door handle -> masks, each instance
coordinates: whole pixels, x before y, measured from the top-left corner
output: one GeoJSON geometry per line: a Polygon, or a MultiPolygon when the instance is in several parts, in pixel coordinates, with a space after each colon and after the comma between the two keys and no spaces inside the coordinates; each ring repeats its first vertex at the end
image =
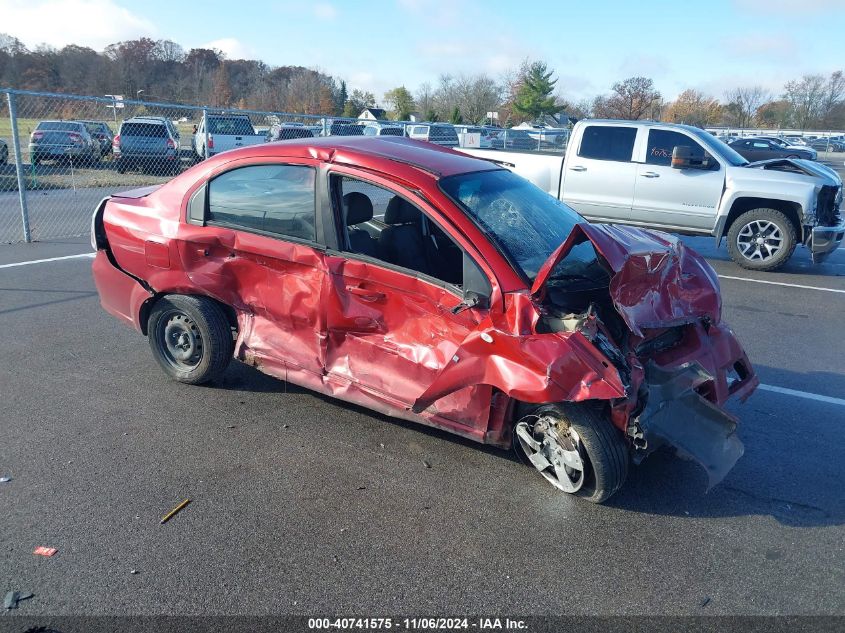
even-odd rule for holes
{"type": "Polygon", "coordinates": [[[574,166],[569,169],[572,171],[579,172],[583,172],[587,170],[587,168],[583,166],[577,165],[579,166],[574,166]]]}
{"type": "Polygon", "coordinates": [[[646,172],[640,175],[647,178],[658,178],[660,174],[653,172],[646,172]]]}
{"type": "Polygon", "coordinates": [[[361,297],[364,301],[378,301],[382,300],[387,296],[383,293],[363,288],[359,286],[346,286],[346,290],[351,294],[361,297]]]}

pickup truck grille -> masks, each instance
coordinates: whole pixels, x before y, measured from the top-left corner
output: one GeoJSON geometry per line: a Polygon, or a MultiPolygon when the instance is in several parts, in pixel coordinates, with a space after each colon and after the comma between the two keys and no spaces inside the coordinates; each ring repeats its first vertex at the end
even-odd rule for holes
{"type": "Polygon", "coordinates": [[[840,186],[823,185],[818,195],[817,212],[818,224],[822,226],[834,226],[841,221],[840,210],[841,203],[840,186]]]}

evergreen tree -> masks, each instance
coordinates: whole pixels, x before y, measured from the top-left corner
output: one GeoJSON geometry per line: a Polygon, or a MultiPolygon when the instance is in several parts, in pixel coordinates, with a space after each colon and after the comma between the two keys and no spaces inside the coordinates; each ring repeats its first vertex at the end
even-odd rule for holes
{"type": "Polygon", "coordinates": [[[551,96],[558,79],[552,79],[553,71],[549,70],[546,63],[539,61],[532,63],[528,68],[523,78],[515,100],[513,104],[513,109],[517,114],[534,119],[545,113],[554,113],[557,109],[554,97],[551,96]]]}

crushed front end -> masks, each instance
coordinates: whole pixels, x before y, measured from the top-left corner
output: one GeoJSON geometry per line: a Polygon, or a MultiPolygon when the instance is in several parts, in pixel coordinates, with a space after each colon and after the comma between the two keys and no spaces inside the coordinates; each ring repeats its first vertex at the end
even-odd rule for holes
{"type": "Polygon", "coordinates": [[[673,236],[638,229],[599,225],[579,225],[573,238],[544,269],[545,277],[536,282],[533,289],[542,300],[541,328],[556,331],[578,331],[593,343],[618,371],[627,395],[609,401],[611,420],[629,440],[636,463],[658,448],[667,445],[698,462],[707,471],[710,488],[720,482],[743,454],[743,446],[736,433],[737,419],[724,409],[729,398],[747,399],[759,383],[749,360],[730,328],[721,322],[721,301],[717,276],[706,261],[673,236]],[[591,245],[601,268],[606,272],[605,281],[584,267],[567,267],[568,253],[591,245]]]}

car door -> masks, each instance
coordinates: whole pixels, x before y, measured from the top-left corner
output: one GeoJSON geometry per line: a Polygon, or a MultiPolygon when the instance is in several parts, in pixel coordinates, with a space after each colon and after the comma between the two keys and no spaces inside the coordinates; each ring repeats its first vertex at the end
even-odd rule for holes
{"type": "Polygon", "coordinates": [[[637,133],[637,127],[620,125],[592,124],[585,126],[576,155],[567,157],[562,190],[565,202],[588,219],[608,222],[627,221],[630,215],[638,166],[633,161],[633,154],[637,133]]]}
{"type": "Polygon", "coordinates": [[[316,167],[312,164],[275,163],[236,165],[216,175],[192,195],[187,209],[188,223],[181,230],[180,249],[184,267],[192,283],[240,312],[237,357],[276,368],[275,372],[304,371],[316,377],[323,374],[323,300],[326,278],[324,249],[318,242],[319,229],[315,191],[316,167]]]}
{"type": "MultiPolygon", "coordinates": [[[[386,223],[376,222],[382,233],[377,257],[353,252],[343,234],[339,236],[340,250],[327,255],[330,295],[327,299],[326,373],[329,380],[339,388],[357,391],[376,401],[401,409],[409,409],[453,358],[461,343],[487,314],[487,308],[474,307],[456,312],[463,299],[460,283],[469,270],[490,285],[482,270],[448,233],[433,223],[422,203],[409,192],[385,183],[378,185],[351,177],[334,175],[331,179],[336,222],[342,229],[346,226],[343,192],[353,191],[373,199],[389,197],[414,208],[419,221],[392,217],[390,207],[385,217],[386,223]],[[413,267],[405,260],[402,265],[383,259],[387,250],[383,237],[391,238],[391,229],[419,230],[419,244],[427,244],[430,252],[413,267]],[[426,268],[434,260],[452,263],[452,272],[447,274],[443,268],[426,268]],[[438,277],[450,277],[450,282],[438,277]]],[[[481,428],[486,424],[493,390],[486,386],[468,386],[435,402],[425,414],[439,416],[468,427],[481,428]]],[[[405,244],[406,253],[418,247],[405,244]]]]}
{"type": "Polygon", "coordinates": [[[638,224],[667,228],[697,229],[709,232],[713,229],[718,206],[723,191],[725,174],[719,163],[692,137],[679,131],[650,128],[647,132],[645,154],[637,166],[637,174],[631,216],[631,221],[638,224]],[[710,169],[676,169],[671,166],[673,150],[677,146],[691,147],[694,156],[706,158],[711,165],[710,169]]]}

